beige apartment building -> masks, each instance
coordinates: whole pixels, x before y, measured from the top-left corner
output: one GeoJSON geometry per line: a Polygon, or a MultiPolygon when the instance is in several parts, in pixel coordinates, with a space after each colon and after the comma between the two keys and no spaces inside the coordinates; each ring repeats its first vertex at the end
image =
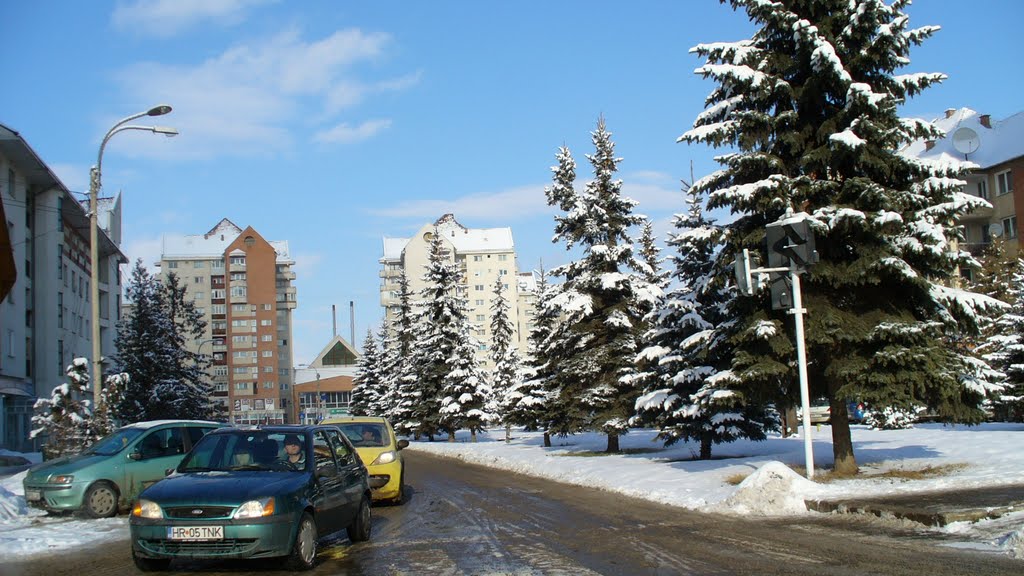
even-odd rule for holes
{"type": "Polygon", "coordinates": [[[509,304],[509,315],[513,325],[514,336],[522,354],[526,353],[535,284],[531,274],[519,275],[511,228],[470,229],[460,224],[452,214],[446,214],[433,223],[424,225],[410,238],[383,237],[383,255],[381,259],[381,305],[385,308],[387,321],[393,320],[398,298],[398,281],[403,269],[407,277],[414,302],[419,299],[425,284],[423,277],[426,271],[430,243],[435,233],[442,238],[451,259],[458,267],[461,273],[459,292],[467,301],[467,315],[478,343],[477,359],[484,368],[492,368],[489,351],[492,345],[491,322],[491,308],[496,279],[501,278],[504,295],[509,304]]]}
{"type": "Polygon", "coordinates": [[[233,424],[290,423],[293,354],[292,333],[292,312],[297,304],[292,261],[287,241],[267,241],[250,226],[243,230],[226,218],[205,234],[164,237],[160,264],[162,279],[174,271],[207,322],[206,334],[189,345],[192,350],[212,355],[211,377],[215,387],[215,397],[225,405],[233,424]]]}
{"type": "Polygon", "coordinates": [[[966,177],[964,192],[988,200],[992,207],[977,210],[961,219],[965,232],[965,241],[958,247],[978,256],[994,238],[1004,238],[1009,254],[1019,253],[1022,236],[1017,214],[1024,213],[1024,195],[1015,192],[1024,192],[1024,111],[1003,120],[993,120],[989,114],[980,114],[968,108],[947,109],[943,117],[932,122],[946,133],[942,139],[914,142],[904,150],[904,154],[934,161],[967,160],[977,165],[966,177]]]}

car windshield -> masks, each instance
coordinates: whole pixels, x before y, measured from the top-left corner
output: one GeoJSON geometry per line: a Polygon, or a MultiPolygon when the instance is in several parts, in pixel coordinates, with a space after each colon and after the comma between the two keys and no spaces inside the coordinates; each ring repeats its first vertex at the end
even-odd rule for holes
{"type": "Polygon", "coordinates": [[[385,447],[388,440],[384,425],[379,423],[348,423],[338,425],[343,432],[356,447],[385,447]]]}
{"type": "Polygon", "coordinates": [[[201,439],[177,468],[178,472],[243,471],[265,471],[284,472],[301,471],[306,468],[307,443],[303,434],[254,430],[240,430],[224,433],[208,434],[201,439]]]}
{"type": "Polygon", "coordinates": [[[116,454],[121,451],[136,438],[144,432],[143,429],[135,427],[124,427],[99,440],[86,450],[86,454],[92,454],[108,456],[116,454]]]}

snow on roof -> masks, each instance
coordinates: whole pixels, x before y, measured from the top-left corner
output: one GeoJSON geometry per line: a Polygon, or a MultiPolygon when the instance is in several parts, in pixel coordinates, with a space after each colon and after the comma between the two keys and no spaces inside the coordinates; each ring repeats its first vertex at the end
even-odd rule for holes
{"type": "MultiPolygon", "coordinates": [[[[457,253],[505,252],[514,250],[514,243],[511,228],[507,227],[499,228],[472,229],[462,226],[449,215],[445,215],[435,223],[438,233],[452,243],[457,253]]],[[[383,260],[400,259],[403,251],[412,238],[394,238],[384,237],[383,242],[384,251],[383,260]]]]}
{"type": "Polygon", "coordinates": [[[980,143],[977,150],[967,156],[968,160],[976,164],[983,170],[1024,155],[1024,112],[1020,112],[1003,120],[989,120],[990,129],[982,123],[983,116],[969,108],[961,108],[957,110],[950,110],[945,117],[931,121],[934,125],[945,132],[946,136],[935,142],[934,146],[929,150],[924,140],[916,140],[900,151],[902,155],[940,161],[964,161],[964,154],[954,149],[952,136],[955,131],[962,127],[970,128],[977,133],[980,143]]]}
{"type": "MultiPolygon", "coordinates": [[[[177,259],[214,259],[223,257],[225,250],[243,231],[226,219],[224,219],[207,234],[176,236],[163,236],[162,258],[177,259]]],[[[289,245],[287,241],[267,241],[276,250],[276,261],[281,262],[291,262],[289,245]]]]}

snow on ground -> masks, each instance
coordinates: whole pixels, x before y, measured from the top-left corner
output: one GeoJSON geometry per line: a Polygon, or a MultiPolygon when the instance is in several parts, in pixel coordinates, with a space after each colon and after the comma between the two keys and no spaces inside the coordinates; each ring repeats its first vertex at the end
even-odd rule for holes
{"type": "MultiPolygon", "coordinates": [[[[862,473],[858,478],[821,483],[809,481],[785,465],[804,465],[804,438],[772,436],[763,442],[742,441],[714,446],[711,461],[698,461],[699,445],[684,442],[665,449],[652,430],[634,430],[620,439],[621,455],[603,455],[607,437],[595,433],[552,438],[552,447],[544,449],[542,434],[514,431],[511,443],[504,443],[504,429],[479,434],[477,443],[468,442],[468,433],[460,432],[456,441],[414,442],[409,448],[454,457],[469,462],[573,484],[590,486],[662,503],[701,511],[764,516],[812,514],[803,504],[804,500],[849,498],[964,489],[1020,483],[1024,477],[1024,451],[1019,448],[1024,432],[1024,424],[989,423],[974,427],[919,424],[914,429],[881,431],[858,425],[851,427],[855,454],[862,473]],[[917,470],[956,465],[944,473],[926,479],[906,480],[869,476],[897,470],[917,470]]],[[[966,540],[962,545],[1000,551],[1017,558],[1024,558],[1024,511],[977,523],[956,523],[937,530],[966,540]]],[[[822,469],[832,467],[831,428],[826,425],[812,428],[813,459],[820,479],[822,469]]]]}
{"type": "MultiPolygon", "coordinates": [[[[852,426],[855,453],[863,474],[856,479],[820,483],[809,481],[785,465],[804,465],[804,439],[773,436],[763,442],[744,441],[714,446],[712,461],[697,461],[698,445],[683,443],[665,449],[652,430],[634,430],[619,440],[623,454],[604,456],[606,438],[595,433],[553,438],[551,448],[543,448],[541,434],[515,431],[511,443],[504,443],[504,429],[478,434],[478,443],[468,443],[468,434],[460,431],[456,441],[413,442],[409,449],[440,454],[474,463],[573,484],[591,486],[680,507],[710,512],[760,516],[815,514],[807,511],[802,502],[809,499],[849,498],[993,486],[1020,482],[1024,475],[1024,451],[1019,448],[1024,432],[1024,424],[990,423],[975,427],[924,424],[908,430],[878,431],[862,426],[852,426]],[[916,481],[869,477],[891,470],[914,470],[958,464],[942,475],[916,481]]],[[[7,558],[88,546],[93,540],[128,538],[127,517],[91,521],[77,517],[51,517],[25,506],[21,473],[0,479],[0,557],[7,558]]],[[[1024,511],[977,523],[958,522],[942,528],[921,528],[938,531],[957,541],[948,545],[1000,552],[1024,560],[1024,511]]],[[[812,429],[814,459],[820,476],[821,468],[832,466],[831,431],[827,425],[812,429]]]]}

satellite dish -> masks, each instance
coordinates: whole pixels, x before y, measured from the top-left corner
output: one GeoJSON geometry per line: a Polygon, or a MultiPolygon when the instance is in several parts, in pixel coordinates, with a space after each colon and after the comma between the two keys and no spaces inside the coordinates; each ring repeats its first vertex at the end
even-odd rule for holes
{"type": "Polygon", "coordinates": [[[996,223],[994,223],[989,225],[988,229],[991,236],[994,237],[1000,237],[1003,232],[1003,225],[996,223]]]}
{"type": "Polygon", "coordinates": [[[980,138],[976,131],[968,127],[961,127],[954,132],[952,136],[952,143],[954,148],[958,151],[966,155],[973,153],[980,147],[980,138]]]}

